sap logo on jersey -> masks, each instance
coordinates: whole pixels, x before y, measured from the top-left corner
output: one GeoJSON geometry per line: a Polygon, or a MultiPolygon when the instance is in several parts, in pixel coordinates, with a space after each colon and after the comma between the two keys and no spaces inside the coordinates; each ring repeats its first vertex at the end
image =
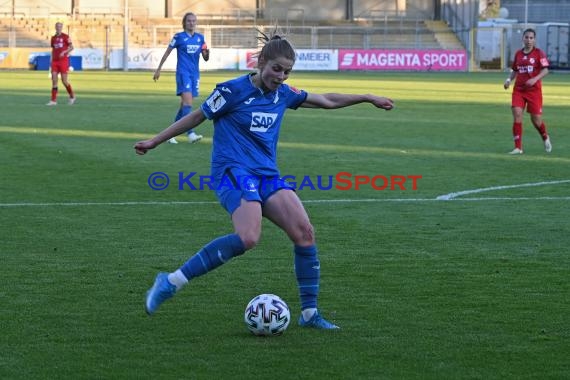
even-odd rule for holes
{"type": "Polygon", "coordinates": [[[250,130],[256,132],[267,132],[268,129],[273,126],[273,125],[277,119],[278,115],[277,113],[252,112],[252,121],[251,125],[250,130]]]}
{"type": "Polygon", "coordinates": [[[201,47],[201,45],[187,45],[187,53],[189,54],[193,54],[197,52],[201,47]]]}

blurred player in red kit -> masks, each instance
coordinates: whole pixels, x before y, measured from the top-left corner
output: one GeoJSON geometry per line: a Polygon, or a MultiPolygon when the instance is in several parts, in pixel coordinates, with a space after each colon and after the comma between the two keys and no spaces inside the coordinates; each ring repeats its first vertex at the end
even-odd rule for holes
{"type": "Polygon", "coordinates": [[[529,28],[523,31],[523,39],[524,47],[516,52],[514,58],[511,68],[511,73],[504,83],[504,88],[508,89],[512,80],[516,78],[512,94],[512,112],[514,121],[512,129],[513,133],[515,148],[508,154],[522,154],[522,129],[523,111],[526,105],[527,112],[531,117],[532,124],[539,133],[543,141],[545,150],[549,154],[552,150],[552,145],[544,123],[542,119],[542,105],[543,103],[541,79],[548,74],[549,63],[546,54],[541,50],[535,46],[535,41],[536,33],[534,29],[529,28]]]}
{"type": "Polygon", "coordinates": [[[68,81],[69,61],[69,53],[74,49],[70,36],[62,32],[63,25],[60,21],[55,24],[56,33],[51,39],[52,54],[51,55],[51,75],[52,81],[51,100],[46,104],[49,106],[57,105],[58,85],[58,74],[61,74],[61,80],[69,95],[69,103],[70,105],[74,104],[76,99],[72,87],[68,81]]]}

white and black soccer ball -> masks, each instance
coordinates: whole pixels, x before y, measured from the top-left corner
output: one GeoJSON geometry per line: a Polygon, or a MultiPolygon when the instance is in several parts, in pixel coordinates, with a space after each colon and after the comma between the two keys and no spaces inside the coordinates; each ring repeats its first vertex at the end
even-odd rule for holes
{"type": "Polygon", "coordinates": [[[290,311],[288,306],[279,296],[272,294],[262,294],[253,298],[246,307],[244,315],[245,322],[248,328],[254,335],[261,336],[268,336],[281,335],[287,328],[291,319],[290,311]]]}

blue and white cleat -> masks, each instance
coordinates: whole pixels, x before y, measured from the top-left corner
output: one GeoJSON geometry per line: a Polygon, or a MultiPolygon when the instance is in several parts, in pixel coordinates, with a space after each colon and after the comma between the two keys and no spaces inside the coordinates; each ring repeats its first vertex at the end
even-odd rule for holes
{"type": "Polygon", "coordinates": [[[153,285],[147,293],[145,307],[147,314],[151,315],[154,314],[162,303],[173,296],[176,292],[176,288],[175,285],[171,284],[168,279],[168,273],[159,273],[156,277],[155,281],[153,285]]]}
{"type": "Polygon", "coordinates": [[[339,329],[341,328],[323,318],[317,310],[310,320],[306,321],[304,320],[303,315],[300,315],[298,322],[299,326],[304,327],[309,327],[319,329],[323,329],[330,330],[339,329]]]}

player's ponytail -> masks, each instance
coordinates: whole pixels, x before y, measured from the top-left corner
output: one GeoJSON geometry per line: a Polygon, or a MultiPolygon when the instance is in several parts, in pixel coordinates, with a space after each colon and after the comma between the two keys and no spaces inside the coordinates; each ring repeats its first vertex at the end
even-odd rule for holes
{"type": "Polygon", "coordinates": [[[277,26],[272,32],[268,34],[258,29],[259,36],[257,38],[263,45],[261,49],[257,54],[258,59],[262,58],[264,62],[281,57],[288,59],[295,62],[296,58],[295,50],[290,42],[282,35],[277,32],[277,26]]]}

